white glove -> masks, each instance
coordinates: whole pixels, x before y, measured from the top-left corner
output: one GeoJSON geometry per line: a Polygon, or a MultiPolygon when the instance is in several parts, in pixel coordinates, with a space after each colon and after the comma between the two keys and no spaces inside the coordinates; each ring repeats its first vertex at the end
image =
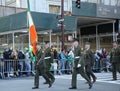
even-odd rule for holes
{"type": "Polygon", "coordinates": [[[78,68],[81,67],[81,64],[78,64],[77,66],[78,68]]]}

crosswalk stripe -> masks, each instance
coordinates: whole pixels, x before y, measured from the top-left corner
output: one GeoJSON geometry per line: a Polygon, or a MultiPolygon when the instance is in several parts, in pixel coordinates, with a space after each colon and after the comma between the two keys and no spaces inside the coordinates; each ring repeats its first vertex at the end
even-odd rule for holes
{"type": "MultiPolygon", "coordinates": [[[[117,76],[117,79],[119,79],[115,81],[111,81],[112,79],[112,73],[95,73],[95,74],[97,78],[97,82],[101,82],[115,84],[120,84],[120,74],[118,72],[117,76]]],[[[72,76],[70,75],[59,75],[61,76],[56,76],[56,78],[66,79],[70,79],[68,80],[72,79],[72,76]]],[[[77,80],[84,80],[84,78],[82,78],[82,77],[78,75],[77,78],[77,80]]]]}

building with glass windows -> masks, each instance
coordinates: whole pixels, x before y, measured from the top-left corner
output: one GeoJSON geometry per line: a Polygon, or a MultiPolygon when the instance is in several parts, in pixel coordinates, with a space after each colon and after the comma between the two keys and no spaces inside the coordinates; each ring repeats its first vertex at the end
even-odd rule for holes
{"type": "MultiPolygon", "coordinates": [[[[92,46],[92,49],[96,49],[105,48],[109,50],[110,49],[112,45],[111,46],[112,41],[114,41],[118,40],[119,42],[119,33],[120,5],[120,0],[81,0],[80,9],[76,7],[76,3],[74,2],[77,0],[64,0],[64,10],[65,20],[64,18],[65,26],[64,25],[65,33],[65,45],[69,47],[71,38],[75,37],[79,38],[80,45],[84,48],[84,43],[87,41],[91,42],[92,46]]],[[[0,0],[0,39],[1,39],[0,43],[0,47],[1,49],[5,47],[13,47],[14,49],[18,48],[22,49],[27,46],[29,46],[29,32],[27,21],[27,0],[0,0]]],[[[61,12],[61,0],[30,0],[30,6],[32,13],[33,18],[39,37],[39,42],[43,42],[46,40],[50,40],[53,46],[57,48],[58,50],[61,46],[61,31],[59,26],[58,25],[58,19],[56,18],[61,12]]]]}

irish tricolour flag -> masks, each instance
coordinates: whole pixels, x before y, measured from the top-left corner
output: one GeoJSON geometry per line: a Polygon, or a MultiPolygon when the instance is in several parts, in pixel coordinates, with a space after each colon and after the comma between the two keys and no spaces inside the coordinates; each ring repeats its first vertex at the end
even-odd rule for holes
{"type": "Polygon", "coordinates": [[[30,36],[30,41],[32,46],[32,50],[35,56],[36,54],[36,43],[37,45],[38,38],[35,26],[31,15],[30,8],[29,0],[27,0],[28,2],[28,10],[27,15],[28,13],[28,18],[29,30],[30,34],[29,32],[30,36]]]}

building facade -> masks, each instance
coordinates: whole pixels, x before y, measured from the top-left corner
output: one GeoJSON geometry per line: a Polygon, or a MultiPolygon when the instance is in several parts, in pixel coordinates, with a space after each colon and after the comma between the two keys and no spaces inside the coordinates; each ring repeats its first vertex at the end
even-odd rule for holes
{"type": "MultiPolygon", "coordinates": [[[[65,31],[65,45],[69,46],[70,45],[69,40],[70,39],[74,37],[80,38],[79,39],[80,44],[83,48],[84,47],[84,43],[87,41],[91,42],[92,46],[92,49],[98,49],[105,48],[109,50],[112,46],[111,44],[113,40],[114,41],[119,40],[119,30],[120,26],[119,22],[120,18],[120,0],[81,0],[81,7],[79,10],[76,6],[75,0],[64,0],[64,14],[69,16],[73,16],[77,18],[77,23],[76,25],[77,27],[75,31],[65,31]]],[[[57,14],[58,16],[61,12],[61,0],[30,0],[30,7],[31,11],[43,13],[57,14]]],[[[0,8],[0,12],[4,12],[2,13],[0,13],[0,17],[5,16],[7,16],[16,13],[22,12],[27,10],[27,0],[0,0],[0,4],[2,8],[0,8]]],[[[54,30],[58,30],[49,28],[46,32],[43,32],[44,30],[38,34],[40,34],[40,42],[43,42],[45,38],[46,39],[51,39],[53,44],[59,47],[61,46],[60,40],[61,42],[60,36],[61,38],[60,32],[53,32],[54,30]],[[52,31],[52,37],[50,38],[48,34],[49,34],[49,31],[52,31]],[[58,44],[59,42],[59,46],[58,44]]],[[[4,42],[13,45],[12,42],[16,43],[16,47],[18,48],[24,45],[24,43],[26,43],[25,47],[29,41],[28,36],[28,34],[26,34],[20,35],[21,39],[16,36],[20,34],[19,33],[15,33],[15,35],[14,35],[16,39],[17,40],[13,41],[12,35],[4,35],[4,38],[2,34],[2,39],[3,37],[5,41],[4,42]],[[20,46],[17,44],[22,40],[23,36],[28,40],[21,41],[20,46]],[[7,37],[11,36],[10,37],[11,40],[6,40],[7,37]]],[[[4,41],[0,42],[2,43],[4,41]]],[[[57,28],[57,23],[56,26],[57,28]]]]}

